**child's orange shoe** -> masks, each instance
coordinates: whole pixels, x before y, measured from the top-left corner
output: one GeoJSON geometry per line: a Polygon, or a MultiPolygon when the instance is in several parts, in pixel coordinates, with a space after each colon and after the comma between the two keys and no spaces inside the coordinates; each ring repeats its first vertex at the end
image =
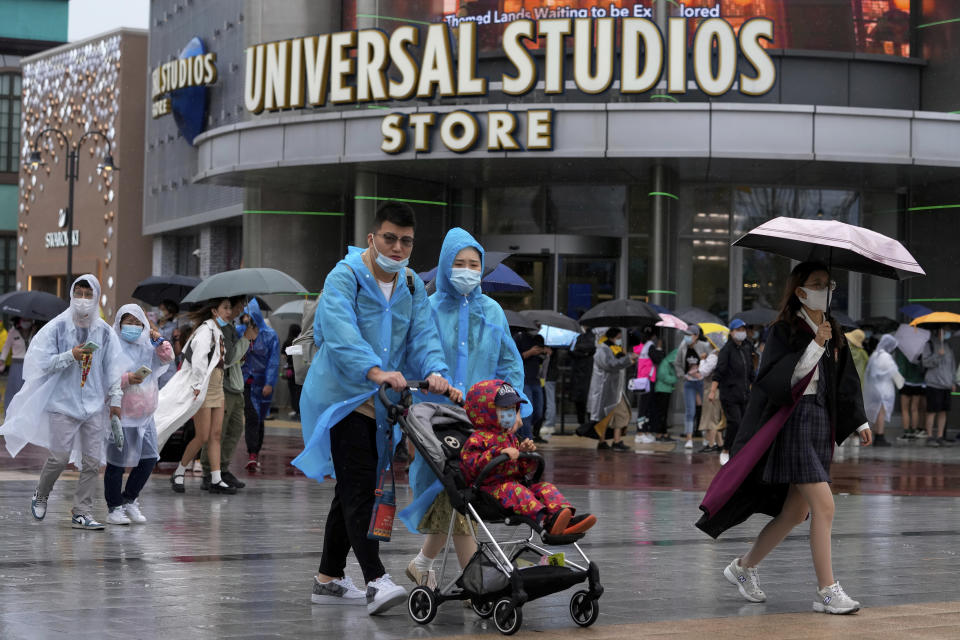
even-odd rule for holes
{"type": "Polygon", "coordinates": [[[565,534],[575,534],[582,533],[590,529],[596,524],[597,520],[596,516],[589,514],[585,514],[570,520],[571,521],[570,525],[562,532],[565,534]]]}
{"type": "Polygon", "coordinates": [[[562,535],[568,526],[573,514],[569,508],[564,508],[552,516],[548,517],[545,522],[545,527],[550,535],[562,535]]]}

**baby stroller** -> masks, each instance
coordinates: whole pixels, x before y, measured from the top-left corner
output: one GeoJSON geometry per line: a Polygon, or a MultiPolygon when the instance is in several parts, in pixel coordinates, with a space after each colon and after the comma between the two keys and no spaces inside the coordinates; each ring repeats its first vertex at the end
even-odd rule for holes
{"type": "MultiPolygon", "coordinates": [[[[586,534],[551,535],[536,521],[503,508],[496,499],[479,488],[483,480],[509,457],[503,454],[494,457],[471,486],[467,484],[460,468],[460,453],[473,428],[463,408],[446,404],[423,402],[413,404],[409,389],[404,391],[399,404],[392,403],[382,386],[379,397],[387,409],[391,423],[398,422],[403,432],[440,480],[454,510],[467,517],[471,533],[479,548],[460,575],[445,583],[445,571],[456,514],[451,515],[448,537],[435,590],[425,585],[415,587],[408,596],[408,613],[418,624],[428,624],[433,620],[441,603],[452,600],[469,600],[474,611],[482,618],[492,618],[498,630],[505,635],[515,634],[522,626],[522,607],[527,602],[565,590],[586,581],[589,588],[576,591],[570,599],[569,610],[574,622],[583,627],[593,625],[599,614],[598,600],[603,592],[597,565],[588,559],[577,542],[586,534]],[[498,541],[487,527],[486,522],[529,528],[527,537],[498,541]],[[572,545],[582,559],[573,563],[545,547],[572,545]],[[544,546],[535,541],[538,536],[544,546]]],[[[528,482],[539,482],[544,467],[543,458],[537,453],[520,453],[521,457],[536,460],[537,469],[528,482]]],[[[410,382],[410,386],[424,388],[426,383],[410,382]]]]}

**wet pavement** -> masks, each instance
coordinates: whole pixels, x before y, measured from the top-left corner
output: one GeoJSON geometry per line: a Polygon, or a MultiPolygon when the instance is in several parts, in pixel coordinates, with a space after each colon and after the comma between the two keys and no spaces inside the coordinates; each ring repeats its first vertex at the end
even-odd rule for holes
{"type": "MultiPolygon", "coordinates": [[[[525,604],[522,635],[610,638],[663,637],[820,637],[960,637],[960,607],[956,591],[960,569],[960,448],[928,449],[917,444],[886,449],[842,447],[833,468],[837,506],[833,554],[836,574],[846,590],[866,607],[856,617],[843,619],[810,613],[815,584],[805,525],[801,526],[765,561],[760,573],[768,603],[746,604],[721,575],[724,565],[744,550],[767,518],[757,517],[715,542],[694,528],[700,496],[718,467],[717,455],[685,453],[648,445],[630,453],[596,452],[594,442],[558,437],[542,448],[547,460],[546,478],[560,485],[573,503],[599,515],[601,523],[584,539],[583,548],[598,564],[606,591],[600,602],[601,616],[590,632],[577,629],[568,615],[569,591],[525,604]]],[[[69,509],[75,474],[64,474],[51,496],[48,517],[40,523],[30,517],[29,502],[44,453],[32,448],[13,461],[0,451],[0,638],[96,637],[101,638],[239,638],[300,637],[399,638],[498,634],[493,625],[456,603],[446,603],[430,626],[418,627],[401,606],[373,619],[362,608],[311,605],[310,582],[316,569],[332,483],[318,484],[299,475],[288,464],[301,443],[290,425],[274,424],[265,443],[262,473],[249,477],[242,473],[243,452],[238,452],[235,471],[250,483],[237,496],[212,496],[199,490],[199,478],[188,478],[186,495],[172,494],[164,467],[150,480],[141,498],[149,524],[80,532],[69,528],[69,509]]],[[[387,570],[404,585],[403,569],[418,549],[421,540],[398,524],[392,542],[381,546],[387,570]]],[[[351,559],[347,572],[359,583],[359,566],[351,559]]],[[[397,501],[406,505],[410,495],[403,486],[397,501]]],[[[101,498],[96,515],[106,517],[101,498]]]]}

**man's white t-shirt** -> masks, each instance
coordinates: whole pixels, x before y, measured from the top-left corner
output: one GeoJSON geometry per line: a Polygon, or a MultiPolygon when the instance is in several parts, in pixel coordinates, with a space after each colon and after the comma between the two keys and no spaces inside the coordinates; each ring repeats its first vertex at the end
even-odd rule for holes
{"type": "Polygon", "coordinates": [[[386,300],[389,302],[391,298],[394,287],[394,281],[384,282],[378,280],[377,278],[377,282],[386,300]]]}

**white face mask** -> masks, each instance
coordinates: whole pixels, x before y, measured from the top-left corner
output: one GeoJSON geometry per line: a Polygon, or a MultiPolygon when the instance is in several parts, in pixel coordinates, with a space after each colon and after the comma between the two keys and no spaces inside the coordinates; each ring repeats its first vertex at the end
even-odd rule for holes
{"type": "Polygon", "coordinates": [[[620,338],[618,338],[613,340],[613,344],[617,346],[621,346],[622,344],[622,339],[620,338]]]}
{"type": "Polygon", "coordinates": [[[481,284],[482,276],[481,272],[466,268],[457,268],[455,267],[451,269],[450,281],[453,286],[460,294],[465,296],[471,293],[477,286],[481,284]]]}
{"type": "Polygon", "coordinates": [[[807,297],[800,302],[810,310],[825,312],[827,308],[829,293],[828,289],[816,290],[810,289],[802,286],[800,290],[804,291],[807,297]]]}
{"type": "Polygon", "coordinates": [[[746,337],[746,331],[734,331],[730,334],[736,342],[742,342],[746,337]]]}
{"type": "Polygon", "coordinates": [[[375,261],[378,266],[385,271],[392,274],[398,273],[404,269],[409,263],[409,258],[397,261],[383,255],[376,248],[371,240],[371,245],[376,253],[375,261]]]}
{"type": "Polygon", "coordinates": [[[71,307],[75,321],[79,324],[85,325],[89,323],[96,311],[97,304],[94,299],[73,298],[71,301],[71,307]]]}

